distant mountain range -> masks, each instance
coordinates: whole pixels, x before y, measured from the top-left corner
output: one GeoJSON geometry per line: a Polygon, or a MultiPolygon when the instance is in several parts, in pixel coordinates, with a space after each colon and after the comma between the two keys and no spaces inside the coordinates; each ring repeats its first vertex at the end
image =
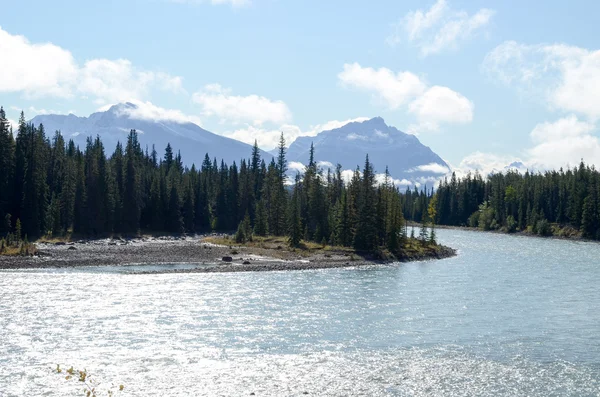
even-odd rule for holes
{"type": "MultiPolygon", "coordinates": [[[[416,136],[404,133],[393,127],[386,125],[382,118],[377,117],[363,122],[353,122],[335,130],[324,131],[313,137],[300,137],[289,146],[287,157],[291,165],[290,173],[295,173],[299,168],[297,163],[307,164],[311,143],[314,143],[316,160],[324,167],[334,167],[338,163],[342,165],[344,170],[354,169],[359,165],[362,169],[367,153],[377,173],[383,173],[387,166],[392,177],[398,180],[415,181],[422,181],[435,178],[448,172],[449,166],[429,148],[421,143],[416,136]]],[[[180,151],[186,165],[201,164],[207,152],[211,158],[223,159],[229,164],[244,158],[249,158],[251,153],[251,145],[210,132],[190,122],[183,123],[179,122],[143,119],[135,116],[136,105],[128,103],[111,106],[107,111],[94,113],[88,117],[80,117],[73,115],[38,115],[30,121],[37,125],[43,123],[48,134],[59,129],[66,139],[72,139],[83,148],[87,137],[99,135],[104,142],[107,153],[111,154],[118,141],[125,143],[128,132],[135,128],[139,134],[139,140],[143,148],[154,145],[160,156],[169,142],[175,151],[180,151]]],[[[269,163],[274,155],[261,150],[261,156],[269,163]]]]}
{"type": "Polygon", "coordinates": [[[335,166],[338,162],[345,169],[354,169],[358,166],[362,169],[367,154],[377,173],[384,173],[387,166],[391,175],[396,179],[404,179],[411,181],[437,177],[450,171],[447,163],[429,148],[421,143],[416,136],[405,133],[387,124],[380,116],[366,121],[350,123],[334,130],[324,131],[313,137],[299,137],[288,149],[288,160],[305,164],[308,162],[311,143],[315,145],[315,161],[335,166]]]}
{"type": "MultiPolygon", "coordinates": [[[[207,152],[212,158],[223,159],[230,165],[235,161],[239,164],[241,158],[250,158],[252,147],[245,143],[210,132],[190,122],[183,123],[174,121],[150,120],[134,117],[137,106],[128,102],[112,106],[108,111],[94,113],[88,117],[80,117],[73,115],[40,115],[35,117],[30,121],[36,125],[43,123],[47,133],[60,130],[66,140],[73,139],[75,143],[84,148],[87,137],[99,135],[104,143],[107,152],[110,156],[118,141],[125,144],[130,129],[136,129],[140,143],[143,149],[147,146],[151,150],[153,144],[161,157],[169,142],[175,152],[180,151],[185,164],[190,166],[193,162],[199,167],[207,152]]],[[[267,162],[274,156],[262,150],[261,155],[267,162]]]]}

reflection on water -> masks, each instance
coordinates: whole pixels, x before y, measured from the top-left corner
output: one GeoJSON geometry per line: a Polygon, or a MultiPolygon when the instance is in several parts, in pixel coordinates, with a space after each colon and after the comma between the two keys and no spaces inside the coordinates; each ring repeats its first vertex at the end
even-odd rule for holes
{"type": "MultiPolygon", "coordinates": [[[[48,369],[58,363],[84,367],[108,382],[124,383],[132,395],[156,396],[227,395],[285,396],[290,395],[375,395],[421,396],[514,395],[545,396],[554,395],[593,396],[600,395],[600,288],[600,245],[447,230],[437,232],[443,242],[460,250],[459,257],[441,261],[360,268],[263,273],[131,275],[132,267],[101,267],[70,270],[47,270],[0,272],[0,395],[75,395],[73,387],[48,369]]],[[[195,267],[200,264],[145,265],[143,271],[195,267]]]]}

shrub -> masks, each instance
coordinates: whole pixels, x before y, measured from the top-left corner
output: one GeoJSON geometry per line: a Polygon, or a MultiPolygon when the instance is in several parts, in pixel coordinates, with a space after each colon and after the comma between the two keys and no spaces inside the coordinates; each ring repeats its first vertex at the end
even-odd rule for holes
{"type": "Polygon", "coordinates": [[[485,202],[479,206],[479,220],[478,225],[480,229],[487,231],[492,229],[494,218],[494,212],[493,208],[489,207],[487,202],[485,202]]]}
{"type": "Polygon", "coordinates": [[[535,230],[536,234],[540,236],[548,236],[552,235],[552,231],[550,223],[545,219],[541,219],[536,223],[535,230]]]}
{"type": "Polygon", "coordinates": [[[469,217],[468,222],[468,226],[473,228],[477,228],[479,226],[479,222],[480,212],[478,211],[476,211],[469,217]]]}

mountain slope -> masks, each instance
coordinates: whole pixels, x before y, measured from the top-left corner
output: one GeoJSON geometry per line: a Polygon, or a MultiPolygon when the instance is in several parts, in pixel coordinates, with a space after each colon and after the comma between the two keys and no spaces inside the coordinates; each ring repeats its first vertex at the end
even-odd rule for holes
{"type": "MultiPolygon", "coordinates": [[[[172,121],[148,120],[132,117],[137,106],[130,103],[114,105],[107,111],[94,113],[88,117],[78,117],[74,115],[40,115],[35,117],[30,121],[36,125],[43,124],[48,135],[52,134],[57,130],[61,131],[66,140],[73,139],[81,148],[85,147],[86,137],[100,135],[108,154],[112,153],[118,141],[125,145],[127,135],[132,128],[137,130],[142,148],[147,147],[151,150],[153,144],[161,157],[168,143],[172,146],[175,152],[180,151],[185,164],[189,166],[194,162],[199,167],[207,152],[211,158],[224,159],[229,165],[235,161],[239,164],[241,158],[250,158],[252,147],[242,142],[209,132],[192,123],[183,123],[172,121]]],[[[273,157],[268,152],[261,152],[261,156],[268,162],[273,157]]]]}
{"type": "Polygon", "coordinates": [[[396,179],[405,179],[409,181],[424,181],[438,177],[448,171],[449,167],[441,158],[428,147],[422,144],[416,136],[404,133],[393,127],[386,125],[382,118],[378,117],[362,122],[352,122],[340,128],[328,131],[324,131],[314,137],[300,137],[291,145],[288,151],[288,160],[305,164],[308,162],[311,143],[315,146],[315,161],[328,162],[334,165],[338,163],[342,165],[343,169],[355,169],[358,165],[362,169],[367,153],[377,173],[384,173],[387,166],[391,175],[396,179]]]}

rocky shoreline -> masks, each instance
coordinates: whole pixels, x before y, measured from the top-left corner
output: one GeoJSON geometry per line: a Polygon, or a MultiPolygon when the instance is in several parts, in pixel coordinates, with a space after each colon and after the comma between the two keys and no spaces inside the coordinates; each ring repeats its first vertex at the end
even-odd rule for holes
{"type": "MultiPolygon", "coordinates": [[[[83,240],[75,242],[37,243],[38,254],[34,256],[0,256],[0,269],[20,269],[65,268],[92,266],[147,265],[180,263],[199,264],[195,269],[163,270],[159,272],[212,273],[277,271],[317,269],[352,267],[399,262],[395,260],[380,260],[342,252],[315,253],[305,256],[286,248],[270,249],[251,247],[226,246],[211,244],[205,241],[206,235],[192,237],[171,237],[120,239],[83,240]]],[[[400,259],[401,262],[430,260],[448,258],[456,255],[456,251],[448,247],[438,246],[435,251],[425,253],[408,255],[400,259]]],[[[142,273],[157,273],[155,272],[138,272],[142,273]]]]}

